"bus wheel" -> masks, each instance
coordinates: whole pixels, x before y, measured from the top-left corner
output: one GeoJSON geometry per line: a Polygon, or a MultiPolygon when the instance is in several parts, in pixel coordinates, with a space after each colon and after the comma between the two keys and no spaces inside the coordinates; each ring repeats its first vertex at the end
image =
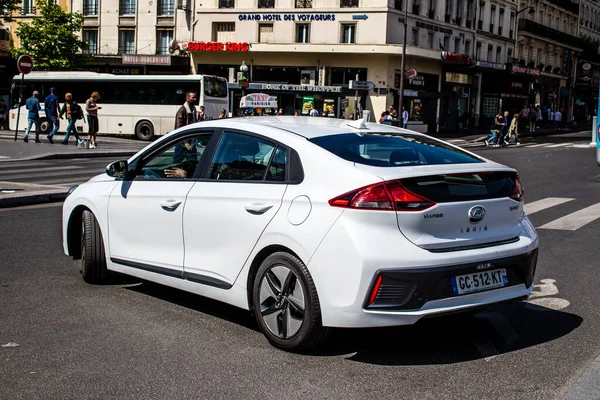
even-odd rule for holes
{"type": "Polygon", "coordinates": [[[138,139],[145,141],[149,141],[153,138],[154,134],[154,129],[153,124],[149,121],[141,121],[137,124],[136,129],[136,135],[138,139]]]}
{"type": "Polygon", "coordinates": [[[40,127],[39,127],[41,136],[42,135],[48,135],[50,132],[50,124],[47,118],[41,118],[40,121],[40,127]]]}

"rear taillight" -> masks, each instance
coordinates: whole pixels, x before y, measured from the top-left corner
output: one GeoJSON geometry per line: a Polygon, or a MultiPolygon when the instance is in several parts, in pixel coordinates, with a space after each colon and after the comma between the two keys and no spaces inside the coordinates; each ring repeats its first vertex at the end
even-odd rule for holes
{"type": "Polygon", "coordinates": [[[330,200],[329,203],[331,206],[348,208],[378,210],[403,211],[420,211],[434,206],[436,203],[425,198],[417,195],[407,190],[400,181],[390,181],[390,182],[375,184],[352,191],[330,200]]]}
{"type": "Polygon", "coordinates": [[[515,185],[512,192],[510,196],[510,198],[516,201],[521,202],[523,201],[524,194],[524,190],[522,185],[520,179],[519,175],[517,173],[515,181],[515,185]]]}

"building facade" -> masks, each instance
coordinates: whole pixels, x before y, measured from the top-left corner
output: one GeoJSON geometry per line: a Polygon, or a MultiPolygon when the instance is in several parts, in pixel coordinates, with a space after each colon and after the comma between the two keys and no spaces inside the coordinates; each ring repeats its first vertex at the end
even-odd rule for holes
{"type": "Polygon", "coordinates": [[[597,115],[598,94],[600,83],[600,7],[597,0],[581,0],[580,5],[579,37],[585,41],[586,45],[586,49],[578,61],[576,73],[574,116],[576,121],[581,122],[587,122],[591,121],[592,116],[597,115]]]}

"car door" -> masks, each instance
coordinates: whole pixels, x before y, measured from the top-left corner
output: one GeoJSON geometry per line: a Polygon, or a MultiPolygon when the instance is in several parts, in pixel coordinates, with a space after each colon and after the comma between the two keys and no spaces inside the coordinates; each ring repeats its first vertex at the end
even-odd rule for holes
{"type": "Polygon", "coordinates": [[[198,180],[188,194],[184,215],[183,229],[185,241],[185,251],[184,270],[187,279],[214,286],[227,288],[232,285],[256,243],[264,230],[280,208],[287,185],[286,180],[286,165],[288,149],[264,138],[230,131],[224,131],[210,163],[207,164],[205,179],[198,180]]]}
{"type": "Polygon", "coordinates": [[[122,180],[111,194],[108,207],[109,245],[111,261],[124,265],[172,276],[182,277],[184,251],[183,246],[182,217],[187,194],[194,185],[194,174],[201,164],[203,154],[212,136],[213,132],[198,132],[169,142],[155,150],[151,149],[147,156],[143,156],[135,167],[135,177],[130,180],[122,180]]]}

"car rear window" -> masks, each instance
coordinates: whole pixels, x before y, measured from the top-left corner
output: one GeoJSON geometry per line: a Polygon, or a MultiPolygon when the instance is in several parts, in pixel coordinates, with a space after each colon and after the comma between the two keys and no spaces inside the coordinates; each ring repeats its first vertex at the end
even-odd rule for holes
{"type": "Polygon", "coordinates": [[[418,135],[402,134],[372,133],[361,135],[353,133],[317,137],[309,140],[313,143],[348,161],[371,166],[384,167],[397,167],[423,165],[474,163],[483,163],[484,161],[475,156],[427,137],[418,135]]]}

